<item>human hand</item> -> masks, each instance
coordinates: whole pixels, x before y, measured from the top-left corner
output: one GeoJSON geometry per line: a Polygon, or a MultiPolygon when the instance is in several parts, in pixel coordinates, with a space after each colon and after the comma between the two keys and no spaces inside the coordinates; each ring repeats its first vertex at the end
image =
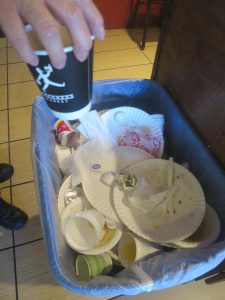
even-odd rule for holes
{"type": "Polygon", "coordinates": [[[42,44],[49,54],[53,66],[59,69],[64,68],[66,61],[66,56],[63,50],[63,45],[60,34],[60,24],[66,26],[68,30],[74,46],[74,53],[78,60],[83,61],[87,58],[89,52],[92,47],[91,35],[93,34],[97,39],[103,39],[105,34],[103,20],[102,16],[94,4],[91,0],[0,0],[0,26],[21,57],[25,62],[34,66],[38,65],[38,58],[35,54],[29,42],[27,34],[24,28],[24,23],[31,24],[42,44]]]}

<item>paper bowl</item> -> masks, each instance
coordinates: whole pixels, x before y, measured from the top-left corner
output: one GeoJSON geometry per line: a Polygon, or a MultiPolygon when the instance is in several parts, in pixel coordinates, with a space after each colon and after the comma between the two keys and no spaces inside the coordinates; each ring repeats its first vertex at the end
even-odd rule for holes
{"type": "Polygon", "coordinates": [[[79,251],[80,253],[88,255],[94,255],[101,254],[107,252],[113,248],[119,241],[122,235],[122,230],[118,228],[112,230],[107,228],[106,231],[105,235],[101,241],[97,244],[97,246],[92,249],[85,251],[79,251]]]}

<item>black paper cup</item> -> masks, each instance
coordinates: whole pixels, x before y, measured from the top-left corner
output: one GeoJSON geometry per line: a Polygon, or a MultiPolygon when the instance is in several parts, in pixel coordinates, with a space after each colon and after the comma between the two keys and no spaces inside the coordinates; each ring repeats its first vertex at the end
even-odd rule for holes
{"type": "MultiPolygon", "coordinates": [[[[71,45],[64,48],[67,58],[66,65],[63,69],[59,70],[53,67],[49,57],[47,51],[43,50],[35,50],[36,55],[39,57],[39,65],[35,67],[29,65],[29,68],[45,100],[55,117],[66,120],[74,120],[79,118],[86,114],[90,110],[91,106],[93,75],[93,47],[84,63],[77,60],[74,54],[72,45],[71,45]]],[[[31,25],[26,25],[26,31],[31,33],[32,29],[31,25]]]]}

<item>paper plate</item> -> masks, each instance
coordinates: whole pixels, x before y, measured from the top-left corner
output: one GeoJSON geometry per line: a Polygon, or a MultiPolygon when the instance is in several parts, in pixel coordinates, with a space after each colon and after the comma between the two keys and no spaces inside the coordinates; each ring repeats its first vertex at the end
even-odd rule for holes
{"type": "Polygon", "coordinates": [[[178,246],[182,248],[203,248],[211,244],[218,238],[220,231],[221,226],[219,218],[215,211],[210,205],[206,204],[206,209],[204,218],[201,224],[195,233],[190,236],[187,238],[181,241],[177,241],[173,243],[176,246],[178,246]]]}
{"type": "MultiPolygon", "coordinates": [[[[119,223],[119,220],[116,214],[112,205],[112,187],[105,185],[101,180],[102,174],[108,171],[119,171],[132,164],[138,161],[153,157],[150,154],[138,149],[131,147],[123,147],[117,146],[105,152],[104,156],[97,153],[95,155],[91,153],[89,161],[87,156],[86,161],[88,166],[93,165],[100,166],[100,169],[95,171],[87,170],[86,168],[86,173],[82,177],[83,179],[82,184],[84,192],[89,202],[100,212],[105,216],[114,221],[119,223]]],[[[85,167],[82,168],[84,171],[85,167]]]]}
{"type": "MultiPolygon", "coordinates": [[[[64,196],[67,190],[71,188],[73,186],[72,182],[72,176],[68,176],[64,181],[61,186],[58,195],[58,207],[59,215],[61,216],[63,211],[65,208],[64,200],[64,196]]],[[[81,188],[77,188],[77,189],[81,194],[83,199],[85,196],[83,190],[81,188]]],[[[80,180],[76,182],[80,184],[80,180]]],[[[73,180],[75,182],[77,181],[75,180],[73,180]]]]}
{"type": "Polygon", "coordinates": [[[56,143],[55,147],[55,151],[57,159],[58,160],[59,166],[61,170],[64,175],[68,175],[69,173],[70,166],[71,152],[70,148],[66,147],[64,147],[56,143]]]}
{"type": "MultiPolygon", "coordinates": [[[[112,109],[101,115],[102,120],[106,125],[110,131],[114,139],[119,143],[118,139],[120,139],[124,132],[125,137],[126,135],[126,131],[129,127],[134,128],[139,127],[143,128],[147,128],[147,135],[150,142],[147,141],[147,137],[144,143],[135,141],[135,136],[133,141],[129,141],[132,137],[131,133],[126,138],[126,142],[133,143],[136,148],[145,149],[144,144],[151,143],[152,147],[151,153],[157,158],[162,157],[164,145],[163,138],[163,132],[162,128],[164,124],[164,119],[163,115],[152,116],[145,112],[139,109],[132,107],[117,107],[119,108],[112,109]]],[[[121,146],[125,141],[120,140],[120,144],[121,146]]]]}
{"type": "MultiPolygon", "coordinates": [[[[187,170],[178,164],[174,163],[173,181],[174,183],[182,178],[182,185],[169,201],[164,201],[154,209],[150,210],[150,212],[146,214],[130,205],[129,200],[131,195],[131,191],[124,191],[120,186],[115,184],[113,192],[113,197],[115,208],[120,220],[132,231],[143,238],[153,242],[164,243],[171,242],[184,239],[196,231],[203,219],[205,211],[205,199],[203,191],[197,179],[187,170]]],[[[168,161],[160,159],[148,159],[134,164],[126,169],[126,172],[134,174],[139,178],[145,178],[151,185],[160,189],[167,187],[168,177],[168,161]]]]}

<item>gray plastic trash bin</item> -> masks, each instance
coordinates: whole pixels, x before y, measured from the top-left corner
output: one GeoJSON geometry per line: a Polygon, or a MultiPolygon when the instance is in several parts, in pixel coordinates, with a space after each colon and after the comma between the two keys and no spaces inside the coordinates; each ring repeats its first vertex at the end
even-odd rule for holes
{"type": "Polygon", "coordinates": [[[177,250],[162,253],[156,256],[146,258],[146,260],[138,263],[131,268],[124,270],[113,277],[107,276],[100,276],[87,283],[83,283],[76,281],[74,269],[74,261],[75,255],[65,243],[61,233],[60,222],[57,207],[57,194],[62,182],[62,178],[55,154],[55,140],[52,128],[55,120],[41,96],[33,103],[32,125],[32,151],[36,185],[40,207],[40,213],[50,266],[53,273],[61,285],[77,293],[96,295],[138,294],[143,292],[175,286],[192,280],[211,270],[221,263],[225,258],[225,174],[193,130],[188,122],[165,91],[158,85],[152,81],[146,80],[128,80],[114,81],[98,81],[94,85],[93,109],[99,110],[112,108],[120,106],[132,106],[137,107],[151,114],[157,113],[165,115],[165,137],[166,145],[165,150],[168,155],[173,156],[176,162],[181,163],[188,162],[191,170],[201,183],[208,203],[215,209],[219,216],[222,224],[222,230],[218,241],[205,249],[177,250]]]}

